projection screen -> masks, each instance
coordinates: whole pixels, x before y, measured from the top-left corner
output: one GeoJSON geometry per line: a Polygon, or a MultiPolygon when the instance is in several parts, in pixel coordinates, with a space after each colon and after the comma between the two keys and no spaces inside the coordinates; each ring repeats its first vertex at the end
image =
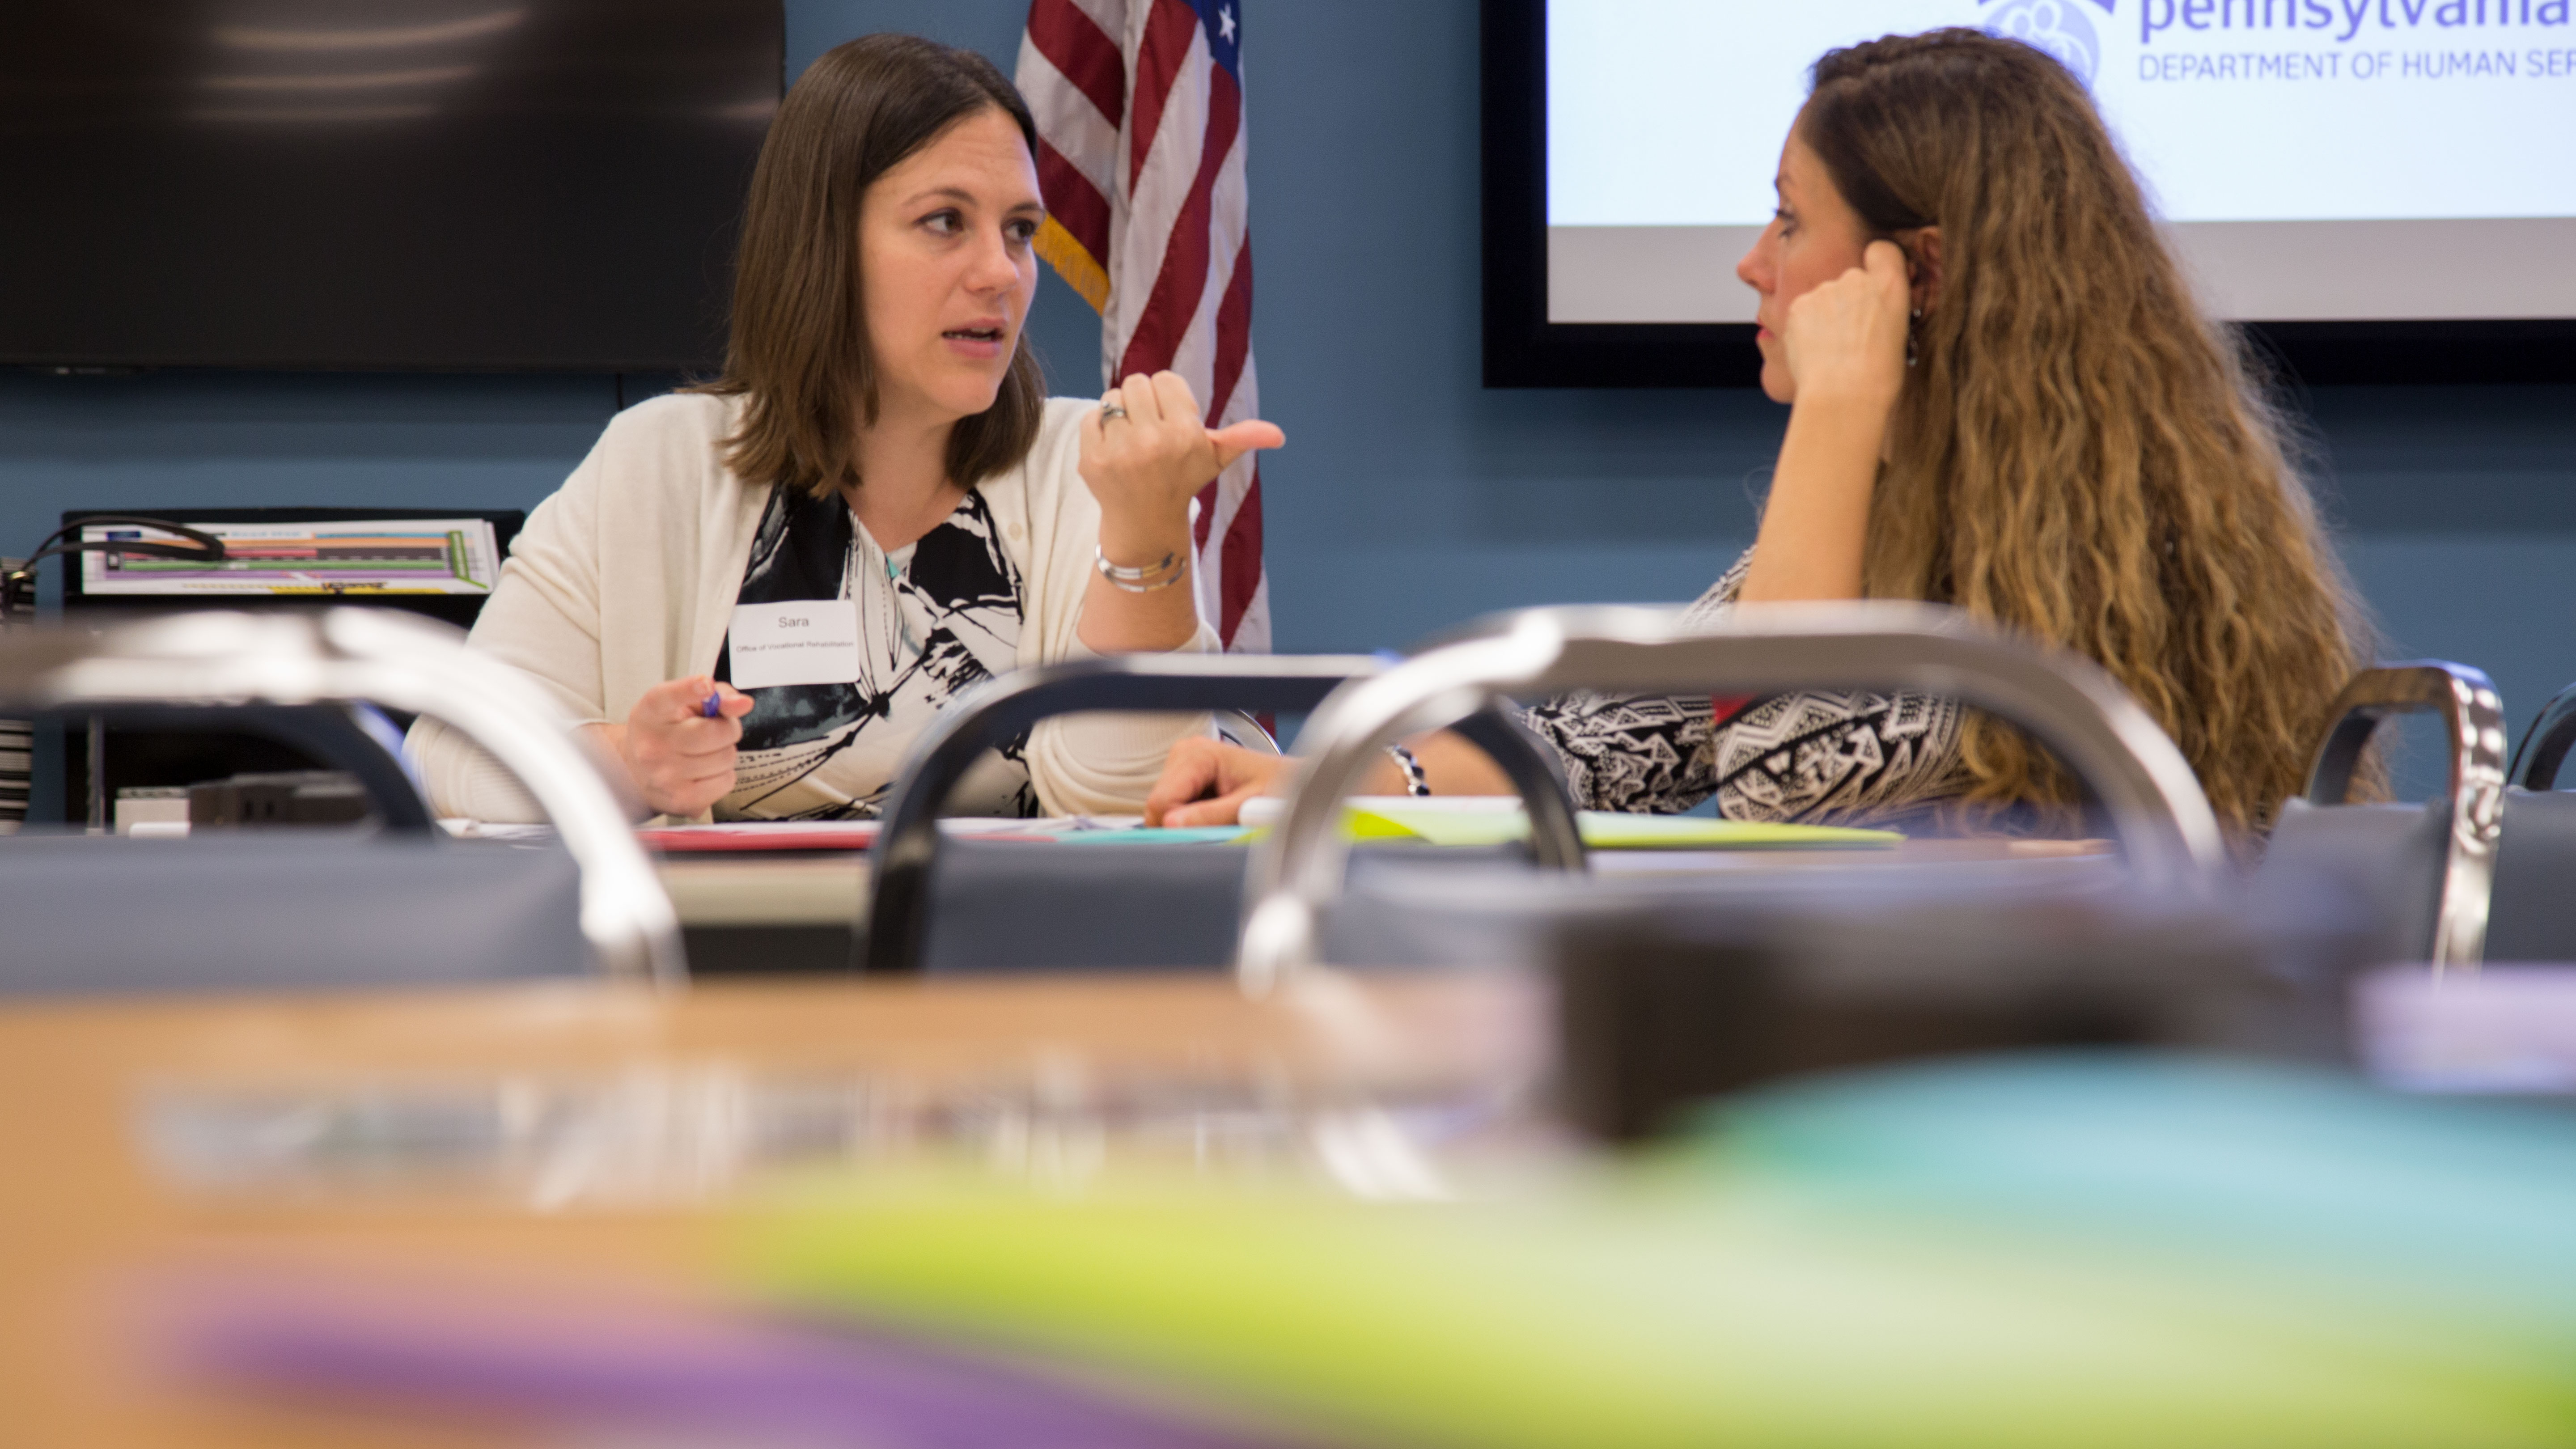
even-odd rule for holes
{"type": "Polygon", "coordinates": [[[1756,304],[1733,267],[1770,217],[1780,144],[1806,92],[1808,67],[1826,49],[1875,36],[1963,24],[2021,38],[2054,54],[2088,85],[2212,314],[2253,323],[2507,323],[2576,318],[2576,37],[2568,0],[1836,0],[1832,3],[1742,3],[1738,0],[1528,0],[1540,9],[1543,124],[1535,157],[1544,210],[1545,325],[1744,324],[1756,304]]]}

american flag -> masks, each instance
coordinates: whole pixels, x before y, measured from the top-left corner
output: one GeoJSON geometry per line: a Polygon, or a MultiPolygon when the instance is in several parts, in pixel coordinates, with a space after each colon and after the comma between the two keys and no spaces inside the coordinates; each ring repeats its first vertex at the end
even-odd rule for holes
{"type": "MultiPolygon", "coordinates": [[[[1216,428],[1259,416],[1250,334],[1252,280],[1244,142],[1239,0],[1032,0],[1015,77],[1039,124],[1038,170],[1049,217],[1037,241],[1039,253],[1103,316],[1103,382],[1169,368],[1186,378],[1216,428]]],[[[1266,652],[1270,638],[1257,453],[1246,453],[1200,494],[1196,525],[1198,599],[1229,651],[1266,652]]]]}

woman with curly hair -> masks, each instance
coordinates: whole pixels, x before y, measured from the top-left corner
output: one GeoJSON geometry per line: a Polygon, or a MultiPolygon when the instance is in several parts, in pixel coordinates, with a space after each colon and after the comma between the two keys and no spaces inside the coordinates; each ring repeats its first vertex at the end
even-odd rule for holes
{"type": "MultiPolygon", "coordinates": [[[[1791,413],[1755,545],[1695,606],[1696,616],[1764,602],[1899,599],[1950,604],[2022,636],[2088,655],[2132,693],[2182,747],[2224,824],[2241,838],[2263,832],[2300,783],[2327,706],[2363,656],[2359,619],[2290,455],[2285,424],[2254,384],[2236,342],[2199,312],[2140,190],[2081,83],[2042,51],[1977,31],[1951,28],[1828,52],[1782,150],[1777,214],[1736,270],[1758,294],[1763,389],[1791,413]]],[[[1714,795],[1729,818],[1833,821],[1933,808],[1955,824],[2014,814],[2071,819],[2074,782],[2021,733],[1941,698],[1859,692],[1794,694],[1747,701],[1566,696],[1524,716],[1563,756],[1580,802],[1596,809],[1680,811],[1714,795]]],[[[1279,772],[1205,742],[1183,742],[1169,763],[1148,812],[1177,824],[1226,817],[1279,772]]],[[[1377,784],[1390,792],[1495,793],[1507,788],[1498,770],[1453,735],[1417,739],[1377,784]]]]}

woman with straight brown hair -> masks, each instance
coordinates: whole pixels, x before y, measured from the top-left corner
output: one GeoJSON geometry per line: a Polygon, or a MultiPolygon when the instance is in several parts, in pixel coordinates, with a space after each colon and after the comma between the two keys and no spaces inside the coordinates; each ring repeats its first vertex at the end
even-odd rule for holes
{"type": "MultiPolygon", "coordinates": [[[[1741,603],[1881,598],[1945,603],[2100,663],[2160,721],[2192,763],[2222,822],[2242,839],[2263,832],[2301,780],[2329,703],[2363,657],[2358,619],[2285,444],[2285,426],[2251,383],[2234,341],[2199,313],[2130,173],[2080,82],[2043,52],[1975,30],[1953,29],[1864,43],[1824,55],[1781,155],[1777,214],[1737,272],[1758,294],[1763,388],[1792,411],[1754,548],[1693,607],[1705,618],[1741,603]]],[[[1802,693],[1749,701],[1574,696],[1529,710],[1526,720],[1560,750],[1582,803],[1605,810],[1683,810],[1714,794],[1727,817],[1817,821],[1925,810],[1970,826],[2003,816],[2070,822],[2073,782],[2027,737],[1940,698],[1864,693],[1802,693]]],[[[1243,797],[1274,784],[1278,769],[1205,743],[1184,743],[1148,805],[1149,816],[1182,824],[1231,817],[1243,797]]],[[[1400,749],[1376,789],[1495,794],[1508,786],[1473,747],[1441,734],[1400,749]]]]}
{"type": "MultiPolygon", "coordinates": [[[[561,490],[531,514],[471,641],[536,676],[586,727],[650,809],[674,817],[845,818],[875,815],[909,744],[956,692],[1011,669],[1098,653],[1214,649],[1189,587],[1191,498],[1237,454],[1284,441],[1266,422],[1209,430],[1178,376],[1131,377],[1099,402],[1047,398],[1022,333],[1038,280],[1032,242],[1042,218],[1032,116],[1009,82],[981,56],[907,36],[877,34],[820,57],[787,95],[761,151],[745,212],[726,365],[720,379],[622,412],[561,490]]],[[[997,815],[1135,810],[1187,718],[1093,716],[1045,723],[968,775],[955,806],[997,815]]],[[[438,810],[481,818],[526,819],[533,808],[491,762],[431,724],[413,742],[438,810]]]]}

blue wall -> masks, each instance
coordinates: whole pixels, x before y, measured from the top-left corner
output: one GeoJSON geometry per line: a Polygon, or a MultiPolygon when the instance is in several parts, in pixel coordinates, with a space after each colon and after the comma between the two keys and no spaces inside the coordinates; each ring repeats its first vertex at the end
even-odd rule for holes
{"type": "MultiPolygon", "coordinates": [[[[1470,0],[1249,0],[1247,60],[1258,292],[1256,339],[1264,412],[1288,430],[1292,445],[1264,465],[1276,636],[1282,650],[1391,646],[1480,611],[1542,601],[1683,599],[1699,591],[1751,537],[1754,493],[1775,447],[1783,415],[1756,395],[1677,392],[1487,392],[1478,385],[1477,6],[1470,0]]],[[[613,409],[616,383],[605,377],[362,377],[196,374],[112,378],[0,375],[0,553],[25,549],[65,507],[284,504],[530,507],[558,484],[613,409]]],[[[2324,389],[2309,399],[2348,560],[2388,632],[2390,655],[2436,654],[2487,666],[2518,725],[2576,671],[2576,387],[2324,389]]],[[[831,44],[874,29],[907,29],[980,49],[1012,66],[1023,0],[788,0],[790,75],[831,44]]],[[[1097,328],[1088,310],[1050,275],[1031,330],[1062,391],[1096,390],[1097,328]]]]}

